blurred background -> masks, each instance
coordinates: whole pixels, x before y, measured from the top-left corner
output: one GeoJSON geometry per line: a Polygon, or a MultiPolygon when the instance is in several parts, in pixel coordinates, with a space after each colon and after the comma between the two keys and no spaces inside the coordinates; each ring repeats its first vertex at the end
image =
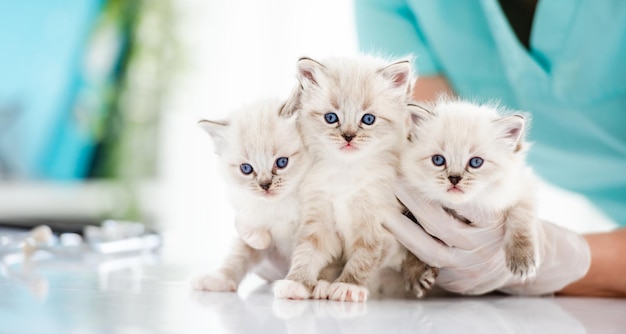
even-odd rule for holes
{"type": "MultiPolygon", "coordinates": [[[[296,60],[303,55],[316,58],[354,55],[358,51],[352,1],[321,0],[316,2],[280,0],[257,1],[251,0],[95,0],[17,1],[0,0],[0,224],[30,226],[47,223],[57,230],[80,230],[85,224],[97,224],[106,219],[137,221],[181,244],[168,252],[179,261],[197,256],[203,261],[222,258],[234,234],[233,213],[226,194],[226,187],[219,173],[211,139],[195,125],[200,118],[220,119],[243,104],[262,97],[286,97],[295,83],[296,60]]],[[[583,198],[546,186],[540,194],[540,214],[550,220],[563,223],[581,232],[613,227],[603,216],[583,198]]]]}
{"type": "Polygon", "coordinates": [[[172,4],[166,1],[150,3],[142,1],[65,0],[56,2],[36,1],[27,3],[3,1],[0,13],[0,43],[3,51],[0,55],[0,150],[0,177],[2,181],[2,200],[0,206],[3,216],[90,218],[112,215],[129,218],[140,218],[142,214],[139,191],[159,177],[159,146],[163,108],[180,60],[176,39],[173,35],[172,4]]]}
{"type": "Polygon", "coordinates": [[[242,104],[261,97],[287,95],[295,81],[295,63],[303,55],[315,57],[353,54],[357,50],[351,1],[316,1],[314,7],[307,1],[127,0],[70,0],[17,2],[0,0],[0,193],[0,223],[20,225],[52,224],[53,228],[73,230],[108,219],[139,221],[152,229],[175,234],[198,246],[231,242],[224,233],[234,233],[231,208],[225,194],[225,186],[218,172],[210,138],[195,125],[200,118],[222,118],[242,104]]]}

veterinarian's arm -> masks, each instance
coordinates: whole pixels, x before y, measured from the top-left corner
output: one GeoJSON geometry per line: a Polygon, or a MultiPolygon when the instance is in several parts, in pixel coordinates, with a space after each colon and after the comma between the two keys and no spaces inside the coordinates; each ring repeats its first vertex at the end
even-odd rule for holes
{"type": "Polygon", "coordinates": [[[440,75],[435,75],[431,76],[426,76],[420,77],[416,80],[413,91],[413,96],[414,100],[428,102],[436,100],[438,95],[443,94],[451,96],[454,96],[455,94],[451,86],[448,81],[444,76],[440,75]]]}
{"type": "Polygon", "coordinates": [[[626,228],[622,228],[610,232],[584,235],[591,252],[591,265],[587,273],[584,277],[560,290],[558,294],[564,295],[583,296],[614,297],[626,297],[626,255],[626,228]]]}

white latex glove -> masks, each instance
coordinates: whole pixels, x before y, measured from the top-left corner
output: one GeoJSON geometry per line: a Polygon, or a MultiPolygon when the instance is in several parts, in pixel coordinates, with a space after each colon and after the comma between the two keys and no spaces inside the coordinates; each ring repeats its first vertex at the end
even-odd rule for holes
{"type": "Polygon", "coordinates": [[[502,222],[491,228],[484,228],[465,224],[451,217],[440,206],[418,202],[412,196],[412,191],[399,183],[396,187],[396,195],[400,200],[413,214],[420,223],[422,227],[400,214],[389,220],[385,225],[407,249],[428,264],[440,268],[440,272],[435,284],[449,291],[458,293],[476,295],[498,290],[506,293],[524,295],[539,295],[552,293],[581,278],[587,273],[590,265],[590,252],[587,242],[578,234],[545,221],[541,222],[543,235],[540,246],[541,264],[534,279],[524,282],[509,271],[506,266],[503,245],[505,226],[502,222]]]}

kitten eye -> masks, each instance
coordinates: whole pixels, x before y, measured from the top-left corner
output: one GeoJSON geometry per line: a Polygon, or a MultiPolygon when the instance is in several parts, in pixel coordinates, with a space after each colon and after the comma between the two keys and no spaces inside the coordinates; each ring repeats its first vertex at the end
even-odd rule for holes
{"type": "Polygon", "coordinates": [[[441,166],[445,164],[445,158],[441,155],[434,155],[431,160],[435,166],[441,166]]]}
{"type": "Polygon", "coordinates": [[[364,124],[368,125],[372,125],[375,121],[376,117],[374,115],[370,114],[364,114],[361,120],[364,124]]]}
{"type": "Polygon", "coordinates": [[[281,157],[277,159],[275,163],[278,168],[282,168],[281,169],[286,167],[288,163],[288,158],[286,157],[281,157]]]}
{"type": "Polygon", "coordinates": [[[250,164],[246,163],[240,165],[240,169],[243,174],[248,175],[252,173],[253,172],[253,168],[250,164]]]}
{"type": "Polygon", "coordinates": [[[469,166],[473,168],[478,168],[482,166],[483,162],[484,162],[482,158],[478,157],[474,157],[469,160],[469,166]]]}
{"type": "Polygon", "coordinates": [[[338,120],[338,118],[336,114],[332,112],[329,112],[324,115],[325,120],[328,124],[332,124],[337,122],[338,120]]]}

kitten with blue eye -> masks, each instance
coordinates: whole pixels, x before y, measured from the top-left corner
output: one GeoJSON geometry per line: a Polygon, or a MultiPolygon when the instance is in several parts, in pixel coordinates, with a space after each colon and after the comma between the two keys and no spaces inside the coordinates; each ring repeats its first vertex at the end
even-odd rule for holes
{"type": "Polygon", "coordinates": [[[299,205],[297,194],[298,187],[310,164],[295,123],[295,117],[287,118],[278,116],[284,102],[274,99],[265,99],[246,106],[230,114],[227,121],[202,120],[198,124],[211,135],[223,174],[230,184],[231,200],[236,213],[235,226],[239,236],[218,272],[198,277],[192,281],[192,287],[198,290],[221,291],[235,291],[247,273],[253,272],[270,282],[282,278],[286,275],[293,249],[294,235],[300,222],[299,205]]]}
{"type": "Polygon", "coordinates": [[[402,274],[407,289],[420,298],[433,284],[438,270],[426,265],[405,249],[383,225],[384,220],[403,210],[393,191],[393,185],[398,174],[401,151],[407,141],[411,117],[406,105],[412,91],[412,68],[409,61],[388,62],[377,58],[364,56],[359,58],[334,58],[320,62],[307,58],[300,59],[297,66],[299,83],[281,113],[288,116],[296,113],[298,127],[308,150],[314,159],[313,165],[301,184],[302,222],[297,237],[297,243],[287,278],[274,283],[274,293],[277,298],[300,299],[311,298],[361,302],[366,300],[381,270],[391,269],[402,274]],[[327,281],[319,273],[330,263],[340,263],[342,267],[335,280],[327,281]]]}
{"type": "Polygon", "coordinates": [[[521,114],[511,114],[503,108],[493,104],[478,104],[442,97],[436,103],[422,107],[412,106],[414,126],[411,133],[412,142],[403,156],[402,165],[403,182],[410,187],[415,201],[427,205],[440,205],[445,212],[461,222],[482,227],[490,227],[505,223],[504,249],[507,268],[522,281],[533,278],[540,263],[540,245],[542,234],[535,203],[535,177],[533,171],[524,163],[529,144],[524,140],[528,124],[528,117],[521,114]]]}

